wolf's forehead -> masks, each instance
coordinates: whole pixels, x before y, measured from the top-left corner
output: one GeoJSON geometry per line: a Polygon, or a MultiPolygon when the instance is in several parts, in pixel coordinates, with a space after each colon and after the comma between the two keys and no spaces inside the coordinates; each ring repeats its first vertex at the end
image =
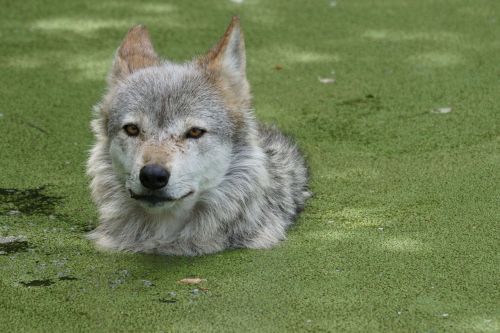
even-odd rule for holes
{"type": "Polygon", "coordinates": [[[115,102],[115,107],[120,110],[119,113],[147,113],[149,117],[155,117],[162,119],[171,117],[188,116],[194,113],[199,113],[208,107],[217,107],[218,103],[218,97],[215,90],[204,75],[198,70],[192,66],[184,65],[172,65],[169,64],[159,67],[148,68],[137,72],[130,76],[121,86],[116,96],[115,102]]]}

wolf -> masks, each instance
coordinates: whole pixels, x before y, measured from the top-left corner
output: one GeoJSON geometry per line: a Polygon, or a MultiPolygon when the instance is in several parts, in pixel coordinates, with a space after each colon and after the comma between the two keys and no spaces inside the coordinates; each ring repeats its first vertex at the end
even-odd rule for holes
{"type": "Polygon", "coordinates": [[[252,108],[249,84],[246,78],[246,61],[244,41],[238,17],[234,17],[220,41],[204,55],[182,64],[160,59],[154,49],[147,29],[141,25],[131,28],[116,52],[108,80],[107,90],[101,102],[94,107],[94,118],[91,124],[96,140],[87,163],[91,194],[99,212],[99,224],[88,236],[100,248],[123,251],[186,256],[204,255],[230,248],[244,248],[261,249],[269,248],[285,238],[286,231],[303,207],[310,194],[308,186],[308,168],[295,143],[276,129],[256,122],[252,108]]]}

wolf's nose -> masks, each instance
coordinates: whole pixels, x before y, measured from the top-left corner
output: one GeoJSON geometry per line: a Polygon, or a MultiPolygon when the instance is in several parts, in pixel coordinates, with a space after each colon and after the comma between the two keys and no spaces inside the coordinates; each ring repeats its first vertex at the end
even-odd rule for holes
{"type": "Polygon", "coordinates": [[[152,190],[156,190],[161,188],[165,186],[168,182],[170,174],[166,169],[159,165],[155,164],[150,164],[143,167],[140,172],[139,178],[143,186],[147,188],[152,190]]]}

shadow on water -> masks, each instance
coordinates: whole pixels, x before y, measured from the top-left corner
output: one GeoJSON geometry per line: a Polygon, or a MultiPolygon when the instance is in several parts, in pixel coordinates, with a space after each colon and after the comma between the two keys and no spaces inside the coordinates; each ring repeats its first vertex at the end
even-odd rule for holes
{"type": "Polygon", "coordinates": [[[360,107],[365,106],[371,109],[379,110],[382,108],[381,103],[379,98],[371,94],[367,94],[367,95],[361,98],[356,98],[343,101],[339,103],[339,105],[344,106],[360,107]]]}
{"type": "MultiPolygon", "coordinates": [[[[56,283],[53,279],[33,279],[35,280],[25,281],[20,281],[19,283],[25,287],[45,287],[50,286],[56,283]]],[[[58,278],[59,281],[78,281],[79,279],[75,277],[71,276],[63,276],[58,278]]]]}
{"type": "Polygon", "coordinates": [[[59,280],[62,281],[75,281],[79,280],[78,278],[71,276],[63,276],[59,277],[59,280]]]}
{"type": "Polygon", "coordinates": [[[49,286],[55,283],[50,279],[44,279],[42,280],[33,280],[25,282],[20,282],[23,286],[28,287],[42,287],[49,286]]]}
{"type": "Polygon", "coordinates": [[[55,215],[55,209],[57,205],[61,203],[62,198],[58,196],[50,195],[46,193],[47,187],[46,185],[35,188],[25,189],[0,188],[0,215],[44,215],[46,216],[55,215]]]}
{"type": "Polygon", "coordinates": [[[0,237],[0,254],[7,254],[24,251],[27,250],[28,246],[28,242],[22,238],[11,236],[9,237],[0,237]]]}

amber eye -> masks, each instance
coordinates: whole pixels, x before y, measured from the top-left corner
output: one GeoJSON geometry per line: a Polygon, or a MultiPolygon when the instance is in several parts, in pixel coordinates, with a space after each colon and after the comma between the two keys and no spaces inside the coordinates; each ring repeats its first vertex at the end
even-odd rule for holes
{"type": "Polygon", "coordinates": [[[197,139],[201,137],[206,131],[206,130],[197,127],[193,127],[186,133],[186,137],[188,138],[197,139]]]}
{"type": "Polygon", "coordinates": [[[133,137],[138,135],[139,133],[139,129],[136,125],[132,124],[128,124],[123,127],[123,128],[127,134],[128,135],[133,137]]]}

